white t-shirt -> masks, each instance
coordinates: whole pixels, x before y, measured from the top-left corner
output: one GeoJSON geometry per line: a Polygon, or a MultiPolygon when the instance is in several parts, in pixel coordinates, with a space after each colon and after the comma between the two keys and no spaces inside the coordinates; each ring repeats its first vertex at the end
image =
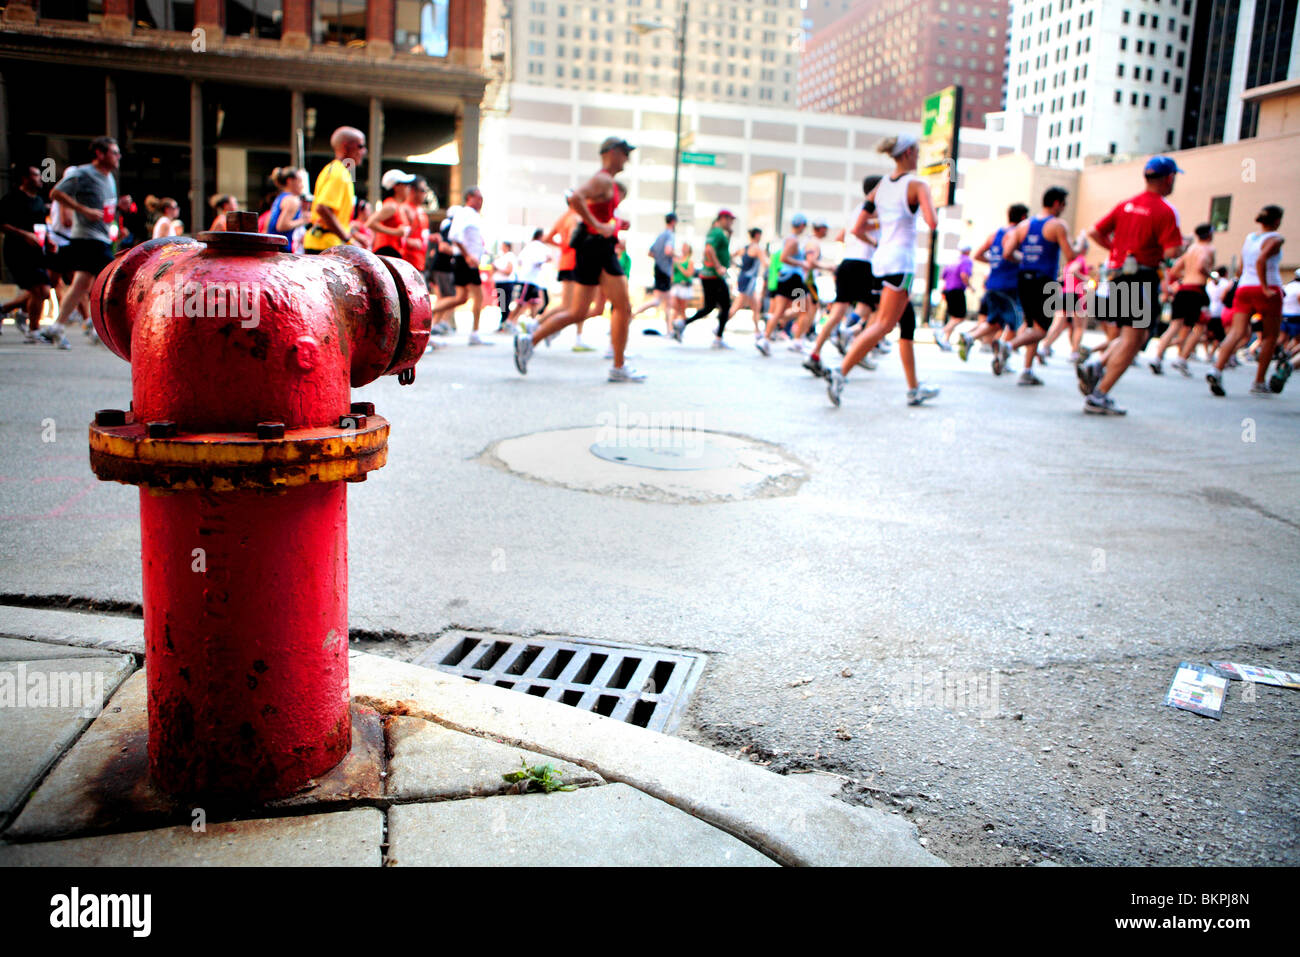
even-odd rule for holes
{"type": "Polygon", "coordinates": [[[449,234],[449,240],[458,243],[476,260],[481,259],[485,250],[485,244],[482,234],[482,220],[478,211],[468,206],[459,208],[452,223],[449,234]]]}
{"type": "Polygon", "coordinates": [[[1247,236],[1242,248],[1242,258],[1243,272],[1238,286],[1257,286],[1264,285],[1278,287],[1282,285],[1280,266],[1281,252],[1280,248],[1266,261],[1266,275],[1262,284],[1257,272],[1257,263],[1263,246],[1267,240],[1276,237],[1280,238],[1281,234],[1275,231],[1252,233],[1247,236]]]}
{"type": "MultiPolygon", "coordinates": [[[[843,259],[870,262],[874,253],[876,246],[864,242],[853,235],[852,230],[857,215],[849,224],[845,231],[845,237],[843,247],[844,252],[843,259]]],[[[874,241],[879,242],[879,229],[869,229],[866,234],[874,241]]]]}
{"type": "Polygon", "coordinates": [[[505,252],[493,258],[492,269],[494,282],[507,282],[517,280],[516,269],[517,258],[513,252],[505,252]]]}
{"type": "Polygon", "coordinates": [[[1212,280],[1207,283],[1206,290],[1211,303],[1209,311],[1212,318],[1221,318],[1224,311],[1224,298],[1232,283],[1230,279],[1224,277],[1217,281],[1212,280]]]}
{"type": "Polygon", "coordinates": [[[1284,316],[1300,318],[1300,277],[1285,284],[1283,288],[1283,296],[1282,312],[1284,316]]]}
{"type": "Polygon", "coordinates": [[[520,250],[518,268],[518,278],[521,282],[538,286],[542,284],[541,280],[542,272],[550,257],[549,248],[546,244],[539,240],[531,240],[520,250]]]}
{"type": "Polygon", "coordinates": [[[882,178],[875,191],[876,212],[880,222],[879,246],[873,257],[873,272],[878,276],[915,273],[916,213],[911,210],[907,200],[909,183],[918,177],[908,172],[896,181],[889,177],[882,178]]]}

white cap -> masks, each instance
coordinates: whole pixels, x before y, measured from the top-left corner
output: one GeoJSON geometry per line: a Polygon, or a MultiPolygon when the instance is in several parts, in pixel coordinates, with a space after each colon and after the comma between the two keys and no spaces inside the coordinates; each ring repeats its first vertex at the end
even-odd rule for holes
{"type": "Polygon", "coordinates": [[[892,157],[897,158],[901,156],[909,149],[918,144],[918,138],[911,134],[900,134],[891,153],[892,157]]]}
{"type": "Polygon", "coordinates": [[[398,169],[392,169],[383,174],[381,182],[383,188],[389,190],[393,189],[396,185],[414,182],[417,177],[415,174],[410,174],[398,169]]]}

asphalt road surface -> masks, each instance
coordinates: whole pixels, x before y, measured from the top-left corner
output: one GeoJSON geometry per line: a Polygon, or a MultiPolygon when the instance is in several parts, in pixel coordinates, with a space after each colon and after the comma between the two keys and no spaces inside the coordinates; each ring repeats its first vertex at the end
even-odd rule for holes
{"type": "MultiPolygon", "coordinates": [[[[463,340],[423,360],[412,388],[390,378],[357,391],[393,423],[388,466],[350,491],[351,625],[368,649],[408,657],[447,628],[562,635],[694,649],[709,655],[679,734],[784,772],[816,769],[842,775],[841,797],[909,815],[933,852],[956,864],[1300,864],[1300,691],[1232,684],[1222,721],[1161,705],[1177,663],[1226,659],[1300,670],[1300,386],[1278,398],[1250,398],[1245,370],[1227,374],[1228,398],[1211,398],[1197,363],[1193,379],[1132,368],[1114,393],[1127,418],[1085,417],[1072,370],[1058,357],[1047,366],[1043,388],[1018,388],[1013,376],[993,379],[985,353],[965,363],[918,343],[922,377],[943,391],[929,406],[908,409],[897,357],[851,377],[839,410],[782,344],[765,360],[753,350],[747,314],[734,323],[733,352],[710,351],[708,322],[691,327],[684,345],[633,334],[634,363],[650,375],[645,384],[607,384],[601,354],[572,354],[570,332],[539,351],[526,378],[513,371],[508,340],[473,350],[463,340]],[[670,504],[571,490],[494,468],[482,455],[497,440],[545,430],[595,425],[625,410],[683,417],[698,427],[772,442],[805,466],[807,479],[791,494],[715,504],[670,504]]],[[[23,345],[9,324],[0,343],[0,593],[136,604],[141,599],[136,489],[97,482],[87,467],[86,426],[97,408],[124,407],[130,397],[128,364],[75,336],[73,352],[23,345]]]]}

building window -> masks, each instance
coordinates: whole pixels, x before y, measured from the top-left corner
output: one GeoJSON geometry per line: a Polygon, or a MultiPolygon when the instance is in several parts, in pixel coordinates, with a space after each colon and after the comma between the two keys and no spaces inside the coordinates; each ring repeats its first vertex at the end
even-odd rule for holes
{"type": "Polygon", "coordinates": [[[1124,75],[1124,65],[1121,63],[1117,65],[1117,76],[1122,78],[1124,75]]]}
{"type": "Polygon", "coordinates": [[[1231,196],[1219,196],[1211,198],[1209,221],[1216,232],[1226,231],[1229,225],[1229,221],[1231,202],[1231,196]]]}
{"type": "Polygon", "coordinates": [[[1135,92],[1131,94],[1131,106],[1138,106],[1138,94],[1135,92]]]}
{"type": "Polygon", "coordinates": [[[1166,146],[1171,148],[1174,144],[1174,130],[1167,130],[1166,141],[1166,146]]]}
{"type": "MultiPolygon", "coordinates": [[[[136,0],[134,7],[135,30],[144,28],[168,31],[191,32],[194,26],[194,0],[173,0],[169,3],[158,4],[156,9],[146,0],[136,0]]],[[[42,2],[40,14],[43,19],[64,19],[83,20],[94,23],[102,20],[103,0],[87,0],[73,4],[61,3],[57,4],[42,2]]]]}
{"type": "Polygon", "coordinates": [[[1130,11],[1125,9],[1122,13],[1122,23],[1127,24],[1130,22],[1130,11]]]}
{"type": "Polygon", "coordinates": [[[281,36],[282,8],[281,0],[225,0],[225,19],[227,35],[234,36],[277,39],[281,36]]]}
{"type": "Polygon", "coordinates": [[[323,44],[348,45],[363,43],[366,37],[366,0],[318,0],[315,9],[316,14],[313,24],[314,42],[323,44]]]}
{"type": "Polygon", "coordinates": [[[1181,94],[1182,85],[1182,81],[1181,77],[1176,77],[1174,80],[1174,94],[1181,94]]]}
{"type": "Polygon", "coordinates": [[[1117,144],[1114,142],[1109,143],[1108,152],[1109,155],[1116,155],[1117,151],[1117,144]]]}
{"type": "Polygon", "coordinates": [[[1144,94],[1142,104],[1144,108],[1149,108],[1150,104],[1150,94],[1144,94]]]}
{"type": "Polygon", "coordinates": [[[1122,51],[1127,50],[1127,37],[1119,37],[1119,49],[1122,51]]]}

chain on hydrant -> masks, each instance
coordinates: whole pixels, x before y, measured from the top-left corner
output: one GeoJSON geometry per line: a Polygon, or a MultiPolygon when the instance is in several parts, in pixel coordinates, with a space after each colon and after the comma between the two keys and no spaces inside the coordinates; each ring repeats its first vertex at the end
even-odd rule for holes
{"type": "Polygon", "coordinates": [[[346,484],[385,464],[389,424],[367,403],[351,403],[350,389],[391,373],[408,383],[428,341],[432,313],[424,280],[410,264],[345,245],[307,257],[282,252],[283,237],[256,233],[256,215],[239,212],[227,231],[146,242],[120,257],[98,277],[91,294],[93,322],[105,345],[132,365],[132,409],[100,411],[90,430],[90,463],[98,478],[139,485],[151,773],[162,788],[176,794],[221,794],[262,799],[287,795],[338,764],[349,751],[346,484]]]}

